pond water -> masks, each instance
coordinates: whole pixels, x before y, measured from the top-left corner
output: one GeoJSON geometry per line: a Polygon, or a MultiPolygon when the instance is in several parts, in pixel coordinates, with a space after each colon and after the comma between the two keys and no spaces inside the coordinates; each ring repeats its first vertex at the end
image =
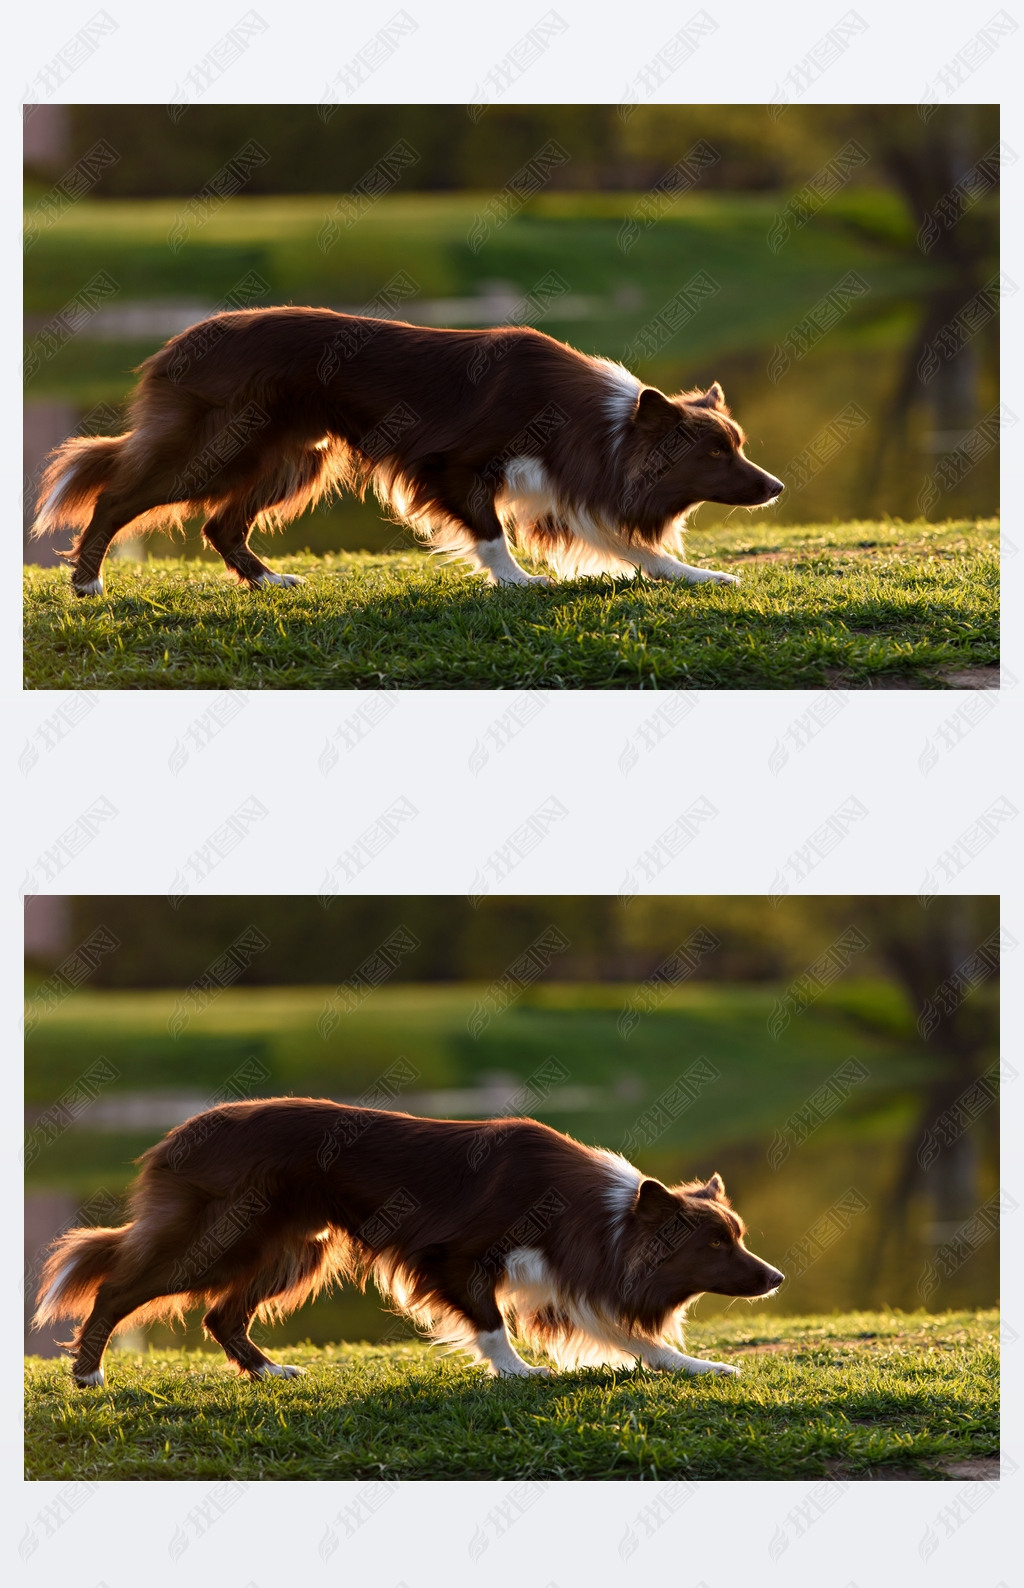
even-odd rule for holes
{"type": "MultiPolygon", "coordinates": [[[[981,280],[916,298],[873,294],[849,307],[835,325],[819,334],[805,320],[748,345],[720,317],[691,339],[691,352],[647,354],[652,344],[632,318],[610,315],[568,323],[545,319],[543,329],[580,347],[626,361],[642,378],[670,392],[720,380],[736,417],[748,433],[748,454],[787,483],[779,503],[766,510],[772,523],[823,523],[884,517],[933,521],[998,513],[998,341],[996,317],[981,280]]],[[[63,351],[30,390],[25,416],[25,490],[27,515],[47,450],[74,431],[118,433],[120,404],[131,385],[130,369],[162,343],[167,327],[162,323],[148,340],[85,342],[63,351]]],[[[412,536],[384,520],[375,505],[346,500],[306,516],[284,532],[253,541],[273,551],[381,550],[412,545],[412,536]]],[[[757,549],[759,515],[705,503],[691,518],[695,533],[722,521],[749,524],[750,547],[757,549]]],[[[155,534],[145,543],[126,542],[123,555],[181,555],[181,541],[155,534]]],[[[54,545],[26,542],[26,560],[55,563],[54,545]]],[[[199,554],[198,524],[185,545],[189,555],[199,554]]],[[[424,303],[423,323],[438,323],[424,303]]],[[[415,321],[415,302],[404,310],[415,321]]]]}

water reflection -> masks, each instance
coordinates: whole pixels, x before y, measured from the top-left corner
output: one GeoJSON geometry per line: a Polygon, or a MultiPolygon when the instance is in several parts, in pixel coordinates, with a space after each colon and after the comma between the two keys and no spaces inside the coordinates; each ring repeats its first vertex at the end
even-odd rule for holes
{"type": "Polygon", "coordinates": [[[880,414],[866,490],[869,501],[879,500],[886,478],[910,460],[924,466],[925,478],[916,502],[921,515],[931,519],[958,513],[993,514],[998,511],[998,459],[996,447],[982,430],[972,445],[972,431],[980,427],[998,399],[995,335],[978,338],[977,331],[995,319],[990,287],[965,280],[955,287],[936,291],[924,301],[916,334],[901,351],[891,391],[880,414]],[[980,470],[968,499],[991,505],[971,506],[943,505],[972,470],[956,464],[958,453],[980,470]]]}
{"type": "MultiPolygon", "coordinates": [[[[677,390],[719,379],[750,439],[749,454],[788,482],[784,497],[769,510],[773,522],[800,524],[886,517],[929,520],[996,515],[998,511],[998,347],[995,310],[998,289],[990,281],[963,279],[927,296],[911,298],[872,294],[801,354],[790,333],[785,360],[779,361],[780,339],[763,338],[741,349],[723,327],[693,355],[675,352],[636,366],[638,375],[666,389],[677,390]]],[[[73,378],[62,382],[57,361],[47,372],[47,394],[27,400],[25,416],[26,521],[43,459],[50,448],[78,427],[94,433],[116,433],[118,406],[132,383],[129,374],[112,373],[100,382],[106,401],[82,401],[73,378]]],[[[272,541],[277,552],[302,549],[379,551],[411,539],[383,520],[373,505],[346,500],[307,516],[272,541]]],[[[576,345],[620,359],[636,328],[622,308],[599,318],[544,322],[544,329],[576,345]]],[[[150,344],[104,342],[102,370],[128,370],[162,341],[162,325],[150,344]]],[[[758,517],[741,518],[738,511],[706,503],[694,516],[697,530],[728,519],[732,527],[749,522],[751,542],[756,546],[758,517]]],[[[26,543],[26,561],[58,562],[55,548],[45,541],[26,543]]],[[[157,535],[146,542],[150,555],[179,555],[182,543],[157,535]]],[[[438,323],[431,305],[407,305],[409,319],[438,323]]],[[[94,347],[83,342],[75,350],[76,369],[88,365],[94,347]]],[[[479,324],[497,307],[481,299],[479,324]]],[[[203,549],[195,534],[186,545],[191,556],[203,549]]]]}

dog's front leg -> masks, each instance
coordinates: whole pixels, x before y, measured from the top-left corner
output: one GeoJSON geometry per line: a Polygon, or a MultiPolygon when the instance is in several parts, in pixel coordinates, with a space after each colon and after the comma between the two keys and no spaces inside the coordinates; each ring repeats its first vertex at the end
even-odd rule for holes
{"type": "Polygon", "coordinates": [[[667,1345],[638,1340],[633,1340],[632,1346],[641,1362],[652,1370],[679,1372],[695,1375],[707,1373],[729,1376],[739,1376],[740,1369],[728,1364],[690,1357],[667,1345]]]}
{"type": "Polygon", "coordinates": [[[495,585],[548,585],[550,581],[545,575],[529,575],[517,563],[509,551],[504,535],[494,540],[477,540],[473,549],[480,568],[487,572],[489,583],[495,585]]]}
{"type": "Polygon", "coordinates": [[[711,582],[726,584],[739,584],[739,578],[723,571],[693,567],[666,553],[639,546],[629,548],[628,559],[648,577],[667,580],[681,580],[694,583],[711,582]]]}
{"type": "Polygon", "coordinates": [[[480,1359],[487,1364],[491,1375],[502,1377],[523,1376],[549,1376],[549,1369],[543,1366],[531,1366],[520,1357],[509,1340],[506,1328],[503,1324],[495,1330],[478,1330],[474,1339],[474,1345],[480,1359]]]}

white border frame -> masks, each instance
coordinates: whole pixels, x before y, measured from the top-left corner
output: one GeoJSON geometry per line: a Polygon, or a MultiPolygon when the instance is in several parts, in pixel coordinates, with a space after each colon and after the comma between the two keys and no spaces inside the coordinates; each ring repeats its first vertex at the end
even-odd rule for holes
{"type": "MultiPolygon", "coordinates": [[[[550,795],[569,813],[528,849],[499,892],[616,892],[665,829],[699,797],[718,812],[644,887],[653,892],[772,892],[795,851],[852,795],[866,810],[796,891],[916,892],[931,885],[941,854],[998,798],[1020,805],[1021,692],[1011,686],[966,741],[923,773],[919,758],[965,695],[851,693],[846,708],[783,769],[771,771],[773,750],[814,697],[800,692],[700,693],[691,712],[650,752],[641,726],[666,698],[638,693],[549,696],[544,710],[478,773],[470,768],[475,749],[513,698],[476,692],[403,694],[367,739],[324,776],[317,763],[328,739],[367,699],[347,693],[255,696],[233,725],[173,775],[170,759],[212,697],[161,692],[99,695],[80,725],[24,776],[12,769],[3,914],[11,1009],[20,991],[20,886],[48,891],[168,892],[191,854],[239,803],[256,795],[267,814],[209,877],[209,892],[320,892],[327,872],[399,796],[417,811],[357,874],[354,891],[473,891],[482,868],[550,795]],[[49,882],[42,859],[98,797],[118,811],[49,882]],[[627,773],[618,762],[631,745],[641,752],[627,773]]],[[[420,1588],[436,1583],[620,1581],[632,1572],[717,1588],[763,1573],[816,1588],[868,1588],[878,1582],[993,1587],[1009,1576],[1015,1476],[985,1494],[984,1516],[970,1515],[961,1497],[980,1499],[978,1485],[856,1484],[774,1563],[769,1542],[812,1484],[705,1484],[624,1563],[618,1545],[655,1492],[632,1484],[555,1486],[475,1562],[469,1543],[500,1495],[493,1484],[404,1485],[389,1505],[323,1563],[316,1548],[355,1484],[257,1484],[175,1563],[170,1540],[211,1484],[102,1484],[70,1521],[28,1553],[20,1574],[30,1584],[205,1583],[267,1588],[308,1571],[420,1588]]],[[[814,85],[807,102],[918,102],[928,84],[990,17],[950,3],[855,2],[870,28],[814,85]]],[[[846,8],[706,2],[720,28],[659,96],[706,103],[762,102],[846,8]]],[[[420,28],[370,81],[363,97],[384,101],[469,102],[484,74],[548,8],[513,0],[496,13],[408,0],[420,28]]],[[[519,101],[619,101],[630,78],[699,7],[650,4],[598,11],[555,0],[570,29],[515,85],[519,101]]],[[[70,101],[170,100],[181,77],[246,10],[185,0],[167,14],[109,2],[119,28],[60,91],[70,101]]],[[[351,17],[305,0],[257,0],[269,32],[223,76],[219,99],[250,103],[318,101],[335,62],[347,60],[399,7],[389,2],[351,17]]],[[[5,62],[10,116],[36,73],[93,14],[92,6],[63,3],[20,11],[5,62]]],[[[940,891],[1003,892],[1006,925],[1021,937],[1020,824],[1012,822],[940,891]]],[[[21,1483],[16,1385],[5,1394],[4,1491],[9,1554],[14,1555],[57,1485],[21,1483]]],[[[1003,138],[1021,148],[1020,27],[973,74],[957,98],[1004,102],[1003,138]]],[[[3,624],[5,703],[15,758],[63,697],[20,692],[19,624],[3,624]]],[[[1007,675],[1020,679],[1020,559],[1008,555],[1004,596],[1007,675]]],[[[1019,266],[1020,165],[1006,169],[1004,269],[1019,266]]],[[[1004,1391],[1006,1454],[1018,1454],[1019,1342],[1010,1350],[1004,1391]]],[[[1021,413],[1019,360],[1004,361],[1002,400],[1021,413]]],[[[1007,1053],[1020,1031],[1020,994],[1005,986],[1007,1053]]],[[[12,214],[3,266],[13,293],[21,266],[12,214]]],[[[13,413],[20,410],[13,315],[6,329],[13,413]]],[[[1007,300],[1004,345],[1016,349],[1020,298],[1007,300]]],[[[1017,456],[1005,458],[1003,502],[1019,498],[1017,456]]],[[[16,135],[4,163],[14,204],[20,202],[16,135]]],[[[15,1197],[17,1122],[12,1119],[4,1171],[15,1197]]],[[[1007,1263],[1009,1320],[1022,1316],[1014,1263],[1007,1263]]],[[[1008,1140],[1021,1120],[1014,1088],[1007,1097],[1008,1140]]],[[[1006,552],[1017,551],[1021,525],[1008,510],[1006,552]]],[[[1019,1199],[1017,1159],[1007,1157],[1007,1186],[1019,1199]]]]}

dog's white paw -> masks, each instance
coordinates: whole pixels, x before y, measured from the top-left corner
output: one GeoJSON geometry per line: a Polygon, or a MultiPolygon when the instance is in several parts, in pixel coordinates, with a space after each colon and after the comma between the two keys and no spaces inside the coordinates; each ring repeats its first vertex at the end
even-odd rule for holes
{"type": "Polygon", "coordinates": [[[740,1376],[740,1368],[724,1363],[708,1361],[702,1361],[687,1370],[693,1373],[706,1373],[721,1376],[731,1376],[736,1377],[740,1376]]]}
{"type": "Polygon", "coordinates": [[[74,1382],[78,1388],[100,1387],[104,1386],[105,1380],[104,1370],[100,1368],[90,1373],[79,1374],[73,1370],[73,1376],[74,1382]]]}
{"type": "Polygon", "coordinates": [[[291,1379],[304,1375],[307,1370],[298,1366],[269,1362],[258,1368],[251,1371],[254,1378],[276,1377],[291,1379]]]}
{"type": "Polygon", "coordinates": [[[737,584],[741,581],[738,577],[723,571],[692,566],[665,555],[650,555],[637,562],[638,569],[649,579],[684,582],[694,584],[707,583],[737,584]]]}
{"type": "Polygon", "coordinates": [[[702,569],[690,569],[687,575],[689,582],[699,583],[704,582],[710,582],[718,584],[736,585],[741,582],[739,577],[720,570],[702,569]]]}
{"type": "Polygon", "coordinates": [[[104,584],[102,578],[97,577],[90,580],[79,582],[72,580],[72,591],[77,597],[98,596],[104,594],[104,584]]]}
{"type": "Polygon", "coordinates": [[[491,571],[488,575],[487,582],[492,587],[510,588],[535,585],[545,587],[549,586],[553,581],[546,575],[531,575],[517,571],[516,577],[511,575],[500,577],[491,571]]]}
{"type": "Polygon", "coordinates": [[[510,1378],[532,1376],[551,1377],[551,1370],[545,1366],[532,1366],[524,1362],[516,1365],[507,1364],[500,1367],[491,1366],[491,1375],[502,1378],[510,1378]]]}
{"type": "Polygon", "coordinates": [[[253,586],[273,585],[285,587],[298,586],[306,581],[302,576],[287,574],[283,575],[267,570],[252,582],[253,586]]]}

